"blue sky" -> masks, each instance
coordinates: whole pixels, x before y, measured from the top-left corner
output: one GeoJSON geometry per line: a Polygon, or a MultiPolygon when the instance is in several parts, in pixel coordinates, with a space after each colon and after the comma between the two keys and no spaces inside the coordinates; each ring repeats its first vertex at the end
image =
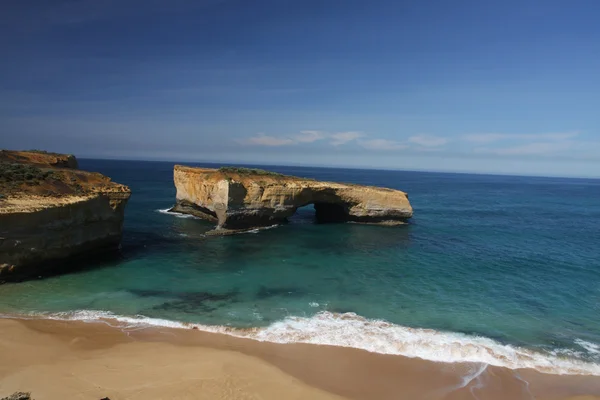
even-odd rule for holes
{"type": "Polygon", "coordinates": [[[68,0],[3,0],[0,4],[0,148],[41,148],[86,157],[333,166],[600,177],[600,3],[595,0],[446,1],[264,0],[68,0]]]}

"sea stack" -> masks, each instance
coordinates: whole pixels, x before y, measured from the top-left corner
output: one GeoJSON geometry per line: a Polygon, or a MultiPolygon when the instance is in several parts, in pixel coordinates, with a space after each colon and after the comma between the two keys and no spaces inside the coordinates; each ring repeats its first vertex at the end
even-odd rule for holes
{"type": "Polygon", "coordinates": [[[386,225],[398,225],[403,224],[414,215],[407,194],[401,191],[387,188],[328,182],[284,175],[262,170],[228,167],[218,169],[196,168],[176,165],[174,169],[174,182],[177,190],[176,203],[172,211],[196,216],[216,223],[220,230],[242,230],[258,228],[284,222],[300,207],[314,204],[316,219],[320,222],[353,222],[386,225]]]}
{"type": "Polygon", "coordinates": [[[125,206],[130,196],[130,188],[114,182],[102,174],[79,170],[75,156],[37,151],[14,151],[0,150],[0,282],[25,278],[63,267],[66,261],[76,256],[93,257],[99,253],[117,249],[120,245],[125,206]]]}

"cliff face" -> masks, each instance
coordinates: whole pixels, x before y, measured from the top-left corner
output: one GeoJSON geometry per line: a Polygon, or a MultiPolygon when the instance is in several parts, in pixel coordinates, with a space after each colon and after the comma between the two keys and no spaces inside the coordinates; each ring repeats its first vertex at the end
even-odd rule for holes
{"type": "Polygon", "coordinates": [[[245,229],[270,225],[284,221],[295,213],[296,209],[313,203],[317,220],[324,222],[343,222],[348,221],[389,225],[402,224],[414,214],[406,193],[393,189],[318,181],[289,176],[283,176],[265,171],[230,168],[218,169],[193,168],[182,166],[174,166],[174,180],[177,191],[176,204],[172,211],[190,214],[215,222],[220,228],[231,229],[245,229]]]}
{"type": "Polygon", "coordinates": [[[50,153],[0,151],[0,282],[35,275],[45,269],[59,266],[67,259],[85,254],[86,257],[98,252],[118,248],[121,238],[125,205],[130,196],[130,188],[113,182],[101,174],[78,170],[76,157],[50,153]]]}

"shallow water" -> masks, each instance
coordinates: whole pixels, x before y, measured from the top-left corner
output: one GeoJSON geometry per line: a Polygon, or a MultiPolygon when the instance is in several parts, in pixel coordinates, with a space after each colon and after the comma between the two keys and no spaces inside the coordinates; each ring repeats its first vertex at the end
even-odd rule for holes
{"type": "MultiPolygon", "coordinates": [[[[480,361],[515,367],[536,359],[536,369],[547,363],[559,371],[572,369],[574,361],[583,372],[600,373],[600,180],[285,167],[268,167],[279,172],[319,179],[390,187],[407,191],[416,215],[409,226],[383,227],[348,224],[315,224],[312,207],[301,208],[290,223],[264,231],[225,237],[204,237],[213,225],[194,218],[185,218],[163,212],[174,203],[175,192],[172,181],[172,163],[80,160],[80,168],[101,172],[131,187],[133,195],[127,207],[122,258],[101,263],[80,272],[34,281],[0,286],[0,311],[7,313],[52,313],[85,310],[107,311],[120,316],[141,316],[164,320],[240,328],[265,327],[251,334],[264,340],[325,342],[434,359],[480,361]],[[428,328],[436,331],[413,330],[408,328],[428,328]]],[[[78,313],[78,317],[104,314],[78,313]]]]}

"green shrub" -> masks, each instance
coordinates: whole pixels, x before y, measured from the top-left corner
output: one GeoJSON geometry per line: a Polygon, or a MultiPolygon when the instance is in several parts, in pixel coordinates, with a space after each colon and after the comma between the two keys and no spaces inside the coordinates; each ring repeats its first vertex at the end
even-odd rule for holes
{"type": "Polygon", "coordinates": [[[223,173],[233,173],[243,175],[253,175],[284,177],[285,175],[276,172],[253,168],[238,167],[226,166],[227,167],[222,167],[217,170],[223,173]]]}
{"type": "Polygon", "coordinates": [[[50,170],[45,170],[33,165],[16,163],[8,163],[0,163],[0,183],[4,184],[15,185],[20,184],[25,182],[29,184],[39,184],[39,182],[51,178],[54,172],[50,170]]]}

